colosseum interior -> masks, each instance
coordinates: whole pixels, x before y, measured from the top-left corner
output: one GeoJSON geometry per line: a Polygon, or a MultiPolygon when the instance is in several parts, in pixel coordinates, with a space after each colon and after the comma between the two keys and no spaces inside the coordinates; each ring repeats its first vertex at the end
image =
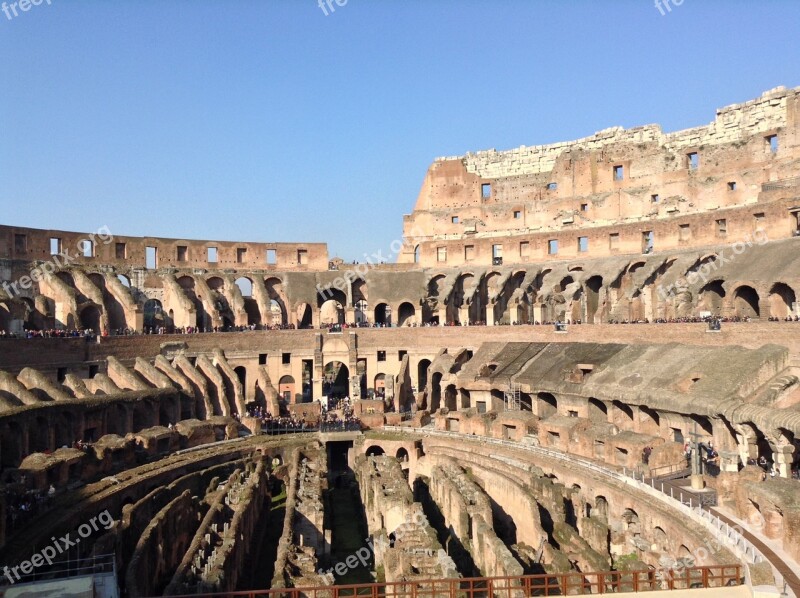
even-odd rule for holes
{"type": "Polygon", "coordinates": [[[711,124],[669,134],[656,125],[603,131],[578,141],[436,159],[430,167],[400,241],[391,242],[398,262],[347,264],[329,256],[325,243],[225,242],[119,236],[104,228],[87,233],[0,226],[0,563],[0,596],[177,596],[259,591],[251,596],[542,596],[657,591],[676,596],[800,596],[800,89],[776,88],[751,101],[719,109],[711,124]]]}

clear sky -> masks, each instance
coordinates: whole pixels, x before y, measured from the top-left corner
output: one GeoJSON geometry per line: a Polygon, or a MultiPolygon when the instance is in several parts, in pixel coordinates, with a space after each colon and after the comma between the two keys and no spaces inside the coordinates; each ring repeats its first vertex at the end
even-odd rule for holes
{"type": "Polygon", "coordinates": [[[0,22],[0,224],[93,232],[105,224],[113,233],[221,240],[328,242],[330,254],[350,260],[383,250],[402,234],[402,215],[412,210],[427,168],[435,157],[492,148],[503,149],[579,138],[608,127],[659,123],[668,131],[711,123],[716,107],[749,100],[778,85],[800,86],[800,0],[685,0],[662,15],[651,0],[349,0],[326,15],[313,0],[44,0],[0,22]]]}

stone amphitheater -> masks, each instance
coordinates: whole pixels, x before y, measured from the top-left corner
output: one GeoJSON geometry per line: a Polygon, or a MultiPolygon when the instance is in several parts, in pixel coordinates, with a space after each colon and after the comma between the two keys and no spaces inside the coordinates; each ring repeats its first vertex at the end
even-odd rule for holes
{"type": "Polygon", "coordinates": [[[325,243],[232,242],[121,236],[105,227],[81,233],[0,225],[0,596],[331,596],[544,596],[662,591],[675,596],[800,596],[800,89],[776,88],[751,101],[718,109],[712,124],[668,134],[655,125],[609,129],[577,141],[436,159],[429,168],[412,212],[404,217],[404,238],[386,244],[397,260],[348,264],[329,255],[325,243]]]}

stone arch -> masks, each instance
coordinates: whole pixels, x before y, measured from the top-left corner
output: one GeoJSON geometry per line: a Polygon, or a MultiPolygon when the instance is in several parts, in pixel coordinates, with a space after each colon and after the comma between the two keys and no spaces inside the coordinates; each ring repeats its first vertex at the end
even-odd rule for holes
{"type": "Polygon", "coordinates": [[[760,318],[759,296],[756,290],[752,287],[748,285],[742,285],[737,287],[733,294],[733,314],[740,317],[760,318]]]}
{"type": "Polygon", "coordinates": [[[458,409],[457,400],[457,393],[456,388],[454,384],[449,384],[445,389],[445,399],[444,403],[446,408],[451,411],[455,411],[458,409]]]}
{"type": "Polygon", "coordinates": [[[776,282],[771,288],[769,292],[769,297],[770,315],[774,317],[785,318],[792,313],[796,300],[796,295],[793,289],[784,283],[776,282]]]}
{"type": "Polygon", "coordinates": [[[409,453],[407,449],[401,446],[397,451],[395,457],[402,463],[408,463],[410,459],[409,453]]]}
{"type": "Polygon", "coordinates": [[[599,423],[604,423],[608,421],[608,409],[606,403],[596,398],[589,398],[588,403],[588,414],[591,421],[599,423]]]}
{"type": "Polygon", "coordinates": [[[143,401],[139,401],[134,404],[133,421],[133,432],[136,433],[151,426],[150,411],[149,407],[145,405],[143,401]]]}
{"type": "Polygon", "coordinates": [[[416,311],[414,305],[409,302],[404,302],[399,305],[398,312],[397,325],[400,327],[407,326],[416,322],[415,317],[416,311]]]}
{"type": "Polygon", "coordinates": [[[44,452],[52,449],[49,423],[45,417],[38,415],[35,419],[35,425],[29,428],[29,442],[31,452],[44,452]]]}
{"type": "Polygon", "coordinates": [[[312,313],[311,306],[307,303],[300,303],[296,309],[296,313],[297,329],[307,329],[312,327],[312,313]]]}
{"type": "Polygon", "coordinates": [[[417,391],[424,391],[428,384],[428,370],[431,364],[431,360],[427,359],[422,359],[418,362],[417,369],[417,391]]]}
{"type": "Polygon", "coordinates": [[[278,395],[288,404],[295,402],[295,380],[293,376],[289,375],[284,375],[279,379],[278,386],[278,395]]]}
{"type": "MultiPolygon", "coordinates": [[[[283,281],[279,278],[273,276],[265,279],[264,283],[267,294],[270,300],[270,315],[262,314],[262,324],[269,317],[271,317],[271,324],[285,325],[289,323],[289,312],[287,307],[288,303],[283,287],[283,281]],[[278,310],[274,309],[277,304],[278,310]]],[[[297,315],[298,326],[302,319],[302,315],[297,315]]],[[[309,328],[311,324],[311,315],[309,315],[309,328]]]]}
{"type": "Polygon", "coordinates": [[[558,403],[557,399],[553,394],[545,392],[541,392],[537,394],[537,416],[542,419],[558,414],[558,403]]]}
{"type": "Polygon", "coordinates": [[[375,306],[374,315],[374,323],[387,326],[391,326],[391,309],[389,305],[385,302],[381,302],[375,306]]]}
{"type": "Polygon", "coordinates": [[[82,309],[79,316],[80,320],[81,329],[90,329],[97,333],[101,332],[101,313],[99,308],[95,305],[89,304],[82,309]]]}
{"type": "Polygon", "coordinates": [[[612,403],[612,422],[621,429],[631,430],[633,429],[634,415],[632,407],[618,400],[614,400],[612,403]]]}
{"type": "Polygon", "coordinates": [[[234,368],[234,372],[242,386],[245,402],[247,402],[248,397],[252,397],[252,393],[248,392],[247,381],[247,372],[246,367],[242,366],[238,366],[234,368]]]}
{"type": "Polygon", "coordinates": [[[323,395],[326,395],[341,398],[350,395],[350,375],[348,366],[340,361],[333,360],[326,363],[323,369],[323,395]]]}
{"type": "Polygon", "coordinates": [[[440,408],[441,396],[441,382],[443,375],[441,372],[435,372],[431,378],[431,398],[429,406],[429,411],[434,412],[440,408]]]}
{"type": "Polygon", "coordinates": [[[712,313],[712,315],[721,316],[726,295],[722,280],[713,280],[704,285],[699,292],[699,303],[700,311],[707,311],[712,313]]]}
{"type": "Polygon", "coordinates": [[[365,453],[367,457],[381,456],[385,455],[385,451],[382,446],[376,445],[372,445],[368,447],[365,453]]]}
{"type": "Polygon", "coordinates": [[[12,467],[17,467],[21,461],[23,456],[27,452],[23,444],[23,430],[17,422],[11,421],[5,424],[0,432],[0,462],[3,468],[12,467]]]}
{"type": "Polygon", "coordinates": [[[378,373],[374,378],[373,387],[376,397],[381,398],[385,396],[385,382],[386,374],[382,373],[378,373]]]}
{"type": "Polygon", "coordinates": [[[235,284],[238,288],[242,297],[247,318],[247,325],[253,325],[257,326],[261,324],[263,319],[257,301],[253,296],[253,283],[252,279],[246,276],[242,276],[235,280],[235,284]]]}
{"type": "Polygon", "coordinates": [[[106,409],[106,434],[114,434],[119,436],[123,436],[128,433],[128,425],[127,410],[124,405],[117,404],[106,409]]]}
{"type": "Polygon", "coordinates": [[[600,308],[600,296],[603,284],[603,277],[599,275],[595,275],[588,278],[585,284],[586,318],[586,323],[601,323],[603,320],[602,310],[600,308]]]}
{"type": "Polygon", "coordinates": [[[334,299],[331,299],[324,302],[320,307],[320,323],[325,325],[332,324],[345,324],[345,313],[344,304],[339,301],[334,299]]]}

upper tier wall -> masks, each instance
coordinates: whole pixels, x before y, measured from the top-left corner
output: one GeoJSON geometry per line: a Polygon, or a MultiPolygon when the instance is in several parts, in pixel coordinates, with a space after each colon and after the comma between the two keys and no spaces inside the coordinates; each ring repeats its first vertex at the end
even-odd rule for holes
{"type": "Polygon", "coordinates": [[[104,226],[92,233],[87,233],[5,226],[0,226],[0,259],[30,262],[52,260],[56,252],[75,258],[68,263],[89,265],[94,264],[112,265],[121,268],[145,268],[149,265],[159,268],[201,268],[209,270],[239,268],[270,271],[301,270],[328,270],[327,243],[263,243],[195,240],[143,237],[118,236],[104,226]],[[154,263],[148,264],[147,248],[155,249],[154,263]],[[84,240],[92,243],[89,257],[84,257],[84,240]],[[216,249],[216,261],[210,261],[209,249],[216,249]]]}
{"type": "MultiPolygon", "coordinates": [[[[411,241],[399,261],[414,262],[414,245],[487,236],[532,235],[591,228],[659,222],[673,223],[676,218],[705,217],[711,223],[719,211],[739,210],[778,199],[796,199],[800,172],[800,89],[777,88],[750,102],[722,108],[711,125],[665,134],[656,124],[631,129],[613,128],[577,141],[503,151],[492,150],[464,156],[437,159],[429,169],[412,213],[404,217],[404,235],[411,241]]],[[[782,221],[780,238],[792,234],[782,221]]]]}

